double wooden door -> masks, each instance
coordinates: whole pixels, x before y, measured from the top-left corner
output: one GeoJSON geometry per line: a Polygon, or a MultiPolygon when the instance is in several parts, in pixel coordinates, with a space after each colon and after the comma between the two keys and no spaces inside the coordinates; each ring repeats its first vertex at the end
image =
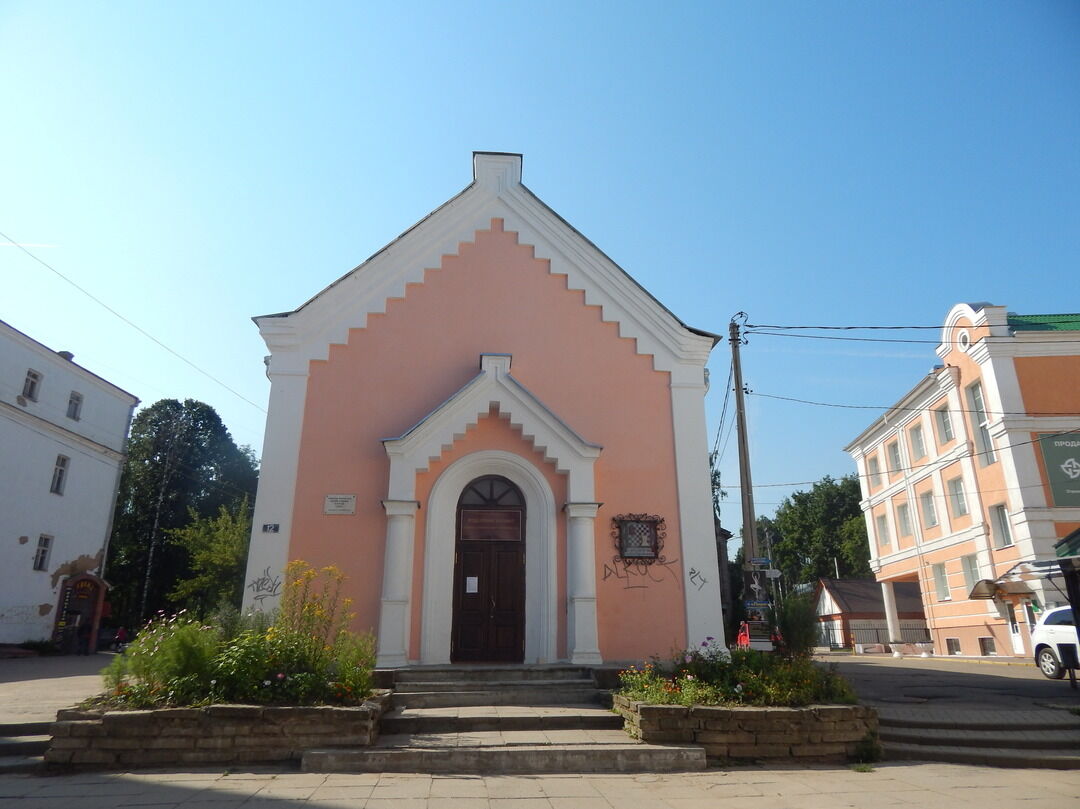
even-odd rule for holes
{"type": "Polygon", "coordinates": [[[462,493],[457,510],[457,532],[454,577],[454,609],[451,657],[454,662],[521,662],[524,658],[524,634],[525,566],[524,501],[519,490],[508,480],[495,476],[485,476],[470,483],[462,493]]]}

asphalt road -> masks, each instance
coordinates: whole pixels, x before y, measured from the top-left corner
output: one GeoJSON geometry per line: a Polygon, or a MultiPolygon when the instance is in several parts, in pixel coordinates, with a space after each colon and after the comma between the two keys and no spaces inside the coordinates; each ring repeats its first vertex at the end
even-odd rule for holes
{"type": "Polygon", "coordinates": [[[1080,707],[1080,676],[1075,690],[1070,688],[1069,679],[1051,680],[1044,677],[1031,661],[987,662],[937,657],[933,658],[856,655],[826,655],[818,659],[835,665],[855,689],[862,701],[869,704],[891,704],[1008,709],[1026,709],[1046,705],[1080,707]]]}

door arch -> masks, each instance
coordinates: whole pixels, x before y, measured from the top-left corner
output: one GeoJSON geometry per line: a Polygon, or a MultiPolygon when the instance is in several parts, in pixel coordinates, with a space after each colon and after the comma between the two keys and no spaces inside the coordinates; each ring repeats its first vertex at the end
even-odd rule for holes
{"type": "Polygon", "coordinates": [[[456,539],[456,508],[461,494],[467,484],[483,475],[500,475],[516,485],[525,499],[525,531],[529,548],[525,563],[525,663],[549,663],[557,660],[557,515],[554,494],[543,473],[523,457],[503,450],[482,450],[460,458],[448,466],[434,483],[428,499],[424,545],[424,575],[421,629],[421,664],[450,663],[453,622],[453,577],[446,574],[453,570],[456,539]]]}
{"type": "Polygon", "coordinates": [[[526,536],[525,531],[525,499],[519,488],[506,478],[498,475],[484,475],[469,482],[462,491],[457,503],[451,662],[522,662],[524,657],[526,536]]]}

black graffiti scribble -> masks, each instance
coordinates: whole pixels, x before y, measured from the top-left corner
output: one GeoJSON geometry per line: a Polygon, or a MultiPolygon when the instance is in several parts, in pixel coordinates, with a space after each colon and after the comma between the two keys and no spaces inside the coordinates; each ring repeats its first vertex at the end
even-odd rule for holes
{"type": "Polygon", "coordinates": [[[610,562],[603,564],[602,581],[614,578],[622,581],[624,589],[640,589],[649,587],[651,583],[660,583],[672,581],[681,587],[681,583],[674,566],[679,563],[678,559],[659,561],[651,565],[636,564],[636,560],[615,556],[610,562]]]}
{"type": "Polygon", "coordinates": [[[696,589],[700,590],[709,582],[702,573],[695,568],[692,567],[689,572],[688,576],[690,583],[696,587],[696,589]]]}
{"type": "Polygon", "coordinates": [[[280,594],[282,583],[282,577],[272,575],[268,566],[263,572],[263,574],[251,580],[246,587],[254,592],[254,602],[259,603],[266,599],[275,597],[280,594]]]}

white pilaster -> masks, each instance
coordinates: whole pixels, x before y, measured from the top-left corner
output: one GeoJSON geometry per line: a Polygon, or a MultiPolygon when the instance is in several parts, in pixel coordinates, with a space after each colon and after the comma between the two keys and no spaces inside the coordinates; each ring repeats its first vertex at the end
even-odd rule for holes
{"type": "Polygon", "coordinates": [[[383,583],[378,641],[377,666],[382,667],[400,667],[408,664],[408,638],[415,518],[419,503],[412,500],[382,500],[388,518],[383,583]]]}
{"type": "Polygon", "coordinates": [[[602,660],[598,646],[596,598],[595,549],[595,519],[600,503],[568,502],[564,507],[568,522],[567,537],[567,590],[569,605],[567,636],[570,663],[582,665],[600,664],[602,660]]]}
{"type": "Polygon", "coordinates": [[[711,637],[723,648],[725,643],[719,583],[719,570],[715,539],[707,448],[708,444],[704,407],[705,383],[703,366],[690,363],[677,365],[671,376],[671,396],[683,572],[683,584],[686,602],[687,645],[692,648],[711,637]]]}

